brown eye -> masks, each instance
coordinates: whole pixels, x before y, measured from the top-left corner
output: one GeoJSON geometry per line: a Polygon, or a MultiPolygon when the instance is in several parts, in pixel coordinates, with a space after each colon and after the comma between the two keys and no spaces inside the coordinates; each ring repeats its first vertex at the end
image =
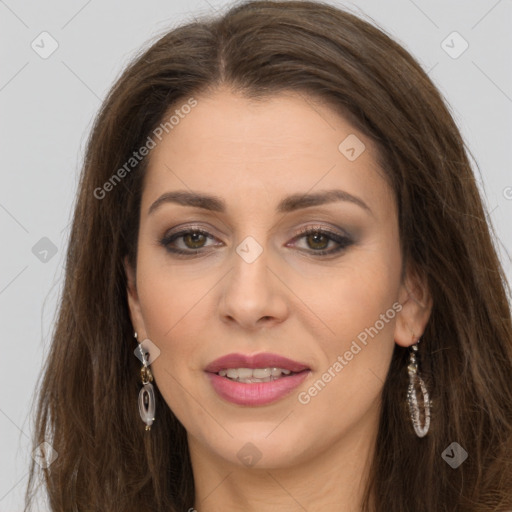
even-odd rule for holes
{"type": "Polygon", "coordinates": [[[310,248],[318,250],[326,249],[329,243],[330,239],[322,233],[316,233],[314,234],[307,235],[306,239],[310,248]]]}
{"type": "Polygon", "coordinates": [[[207,244],[209,239],[214,240],[214,237],[205,231],[197,229],[188,229],[183,231],[165,236],[164,238],[160,240],[160,244],[169,252],[178,255],[184,255],[195,256],[208,251],[204,250],[209,245],[220,245],[223,243],[217,244],[207,244]]]}
{"type": "Polygon", "coordinates": [[[353,244],[353,240],[346,235],[335,233],[320,227],[309,227],[300,231],[299,235],[296,236],[294,240],[297,242],[303,239],[305,247],[296,246],[303,251],[308,252],[314,256],[327,256],[344,250],[353,244]],[[333,248],[327,249],[332,242],[333,248]]]}
{"type": "Polygon", "coordinates": [[[207,237],[203,233],[199,232],[190,232],[182,237],[185,244],[188,248],[193,249],[198,249],[202,247],[206,241],[207,237]]]}

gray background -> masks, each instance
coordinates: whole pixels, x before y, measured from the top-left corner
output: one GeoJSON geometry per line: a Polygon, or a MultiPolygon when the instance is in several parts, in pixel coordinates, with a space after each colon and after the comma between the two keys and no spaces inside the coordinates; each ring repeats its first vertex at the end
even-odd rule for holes
{"type": "MultiPolygon", "coordinates": [[[[2,341],[0,403],[0,512],[21,510],[30,456],[31,419],[30,410],[34,390],[47,350],[61,284],[70,217],[86,138],[101,102],[121,70],[142,45],[154,40],[166,30],[196,16],[222,10],[228,3],[215,0],[124,2],[110,0],[26,2],[18,0],[0,0],[1,65],[0,70],[0,127],[1,155],[0,220],[2,239],[0,285],[0,320],[2,341]],[[58,44],[57,50],[45,60],[31,47],[33,43],[40,52],[51,49],[49,36],[39,36],[46,30],[58,44]]],[[[512,69],[510,62],[512,5],[510,0],[389,0],[362,0],[357,2],[333,1],[373,21],[409,50],[420,62],[444,95],[481,171],[475,168],[499,242],[500,254],[510,281],[512,269],[509,255],[512,247],[512,180],[510,147],[512,127],[512,69]],[[470,46],[457,58],[452,58],[463,49],[464,40],[449,35],[456,30],[470,46]]],[[[41,510],[46,509],[41,497],[41,510]]]]}

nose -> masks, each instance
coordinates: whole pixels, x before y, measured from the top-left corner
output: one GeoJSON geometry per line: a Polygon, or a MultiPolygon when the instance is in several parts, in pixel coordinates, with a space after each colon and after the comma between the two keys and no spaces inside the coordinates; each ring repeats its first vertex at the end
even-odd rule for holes
{"type": "Polygon", "coordinates": [[[257,259],[251,262],[247,261],[236,252],[233,257],[234,266],[223,281],[222,297],[219,302],[219,311],[222,321],[237,325],[242,328],[250,330],[276,325],[284,321],[289,313],[288,301],[286,299],[286,287],[278,277],[278,272],[268,266],[267,250],[263,250],[257,259]]]}

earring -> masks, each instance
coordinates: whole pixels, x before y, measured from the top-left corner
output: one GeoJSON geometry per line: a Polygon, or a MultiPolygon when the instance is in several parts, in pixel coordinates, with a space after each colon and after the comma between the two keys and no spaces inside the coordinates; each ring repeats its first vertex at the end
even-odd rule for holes
{"type": "Polygon", "coordinates": [[[431,404],[428,392],[424,382],[420,375],[418,363],[416,356],[418,355],[418,345],[420,338],[416,343],[410,347],[410,361],[408,366],[409,382],[407,397],[412,423],[417,436],[421,438],[427,434],[430,424],[430,412],[431,404]],[[424,424],[421,426],[420,417],[420,411],[418,406],[417,385],[418,383],[423,396],[424,416],[424,424]]]}
{"type": "MultiPolygon", "coordinates": [[[[149,356],[149,352],[143,350],[143,342],[141,342],[138,347],[142,357],[143,366],[141,368],[141,379],[143,386],[140,391],[138,400],[139,412],[142,420],[146,425],[145,430],[149,431],[155,418],[155,397],[153,385],[152,386],[153,378],[152,373],[148,365],[149,356]]],[[[134,336],[137,340],[137,334],[135,331],[134,336]]]]}

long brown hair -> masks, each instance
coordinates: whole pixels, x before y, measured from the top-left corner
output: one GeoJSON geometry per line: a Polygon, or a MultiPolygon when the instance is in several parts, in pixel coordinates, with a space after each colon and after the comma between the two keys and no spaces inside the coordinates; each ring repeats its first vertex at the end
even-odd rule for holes
{"type": "MultiPolygon", "coordinates": [[[[38,394],[34,447],[46,440],[59,455],[43,473],[50,509],[55,512],[86,511],[184,511],[194,505],[194,485],[185,431],[156,389],[158,419],[147,436],[137,409],[140,373],[126,297],[125,255],[135,267],[140,199],[148,156],[117,180],[111,179],[176,106],[224,84],[250,98],[263,98],[286,89],[328,102],[378,145],[382,168],[394,191],[398,207],[401,246],[405,264],[426,278],[434,306],[420,346],[424,374],[433,403],[431,431],[421,440],[414,435],[405,401],[407,350],[396,345],[384,389],[377,443],[363,510],[402,512],[484,511],[512,509],[512,330],[508,287],[463,140],[440,94],[417,62],[385,33],[353,15],[323,3],[306,1],[256,1],[237,5],[218,17],[195,21],[171,30],[133,61],[110,91],[97,117],[88,144],[78,192],[67,256],[65,281],[52,342],[38,394]],[[442,452],[454,441],[468,451],[468,459],[455,470],[442,459],[442,452]]],[[[37,466],[32,462],[26,507],[30,507],[37,466]]]]}

